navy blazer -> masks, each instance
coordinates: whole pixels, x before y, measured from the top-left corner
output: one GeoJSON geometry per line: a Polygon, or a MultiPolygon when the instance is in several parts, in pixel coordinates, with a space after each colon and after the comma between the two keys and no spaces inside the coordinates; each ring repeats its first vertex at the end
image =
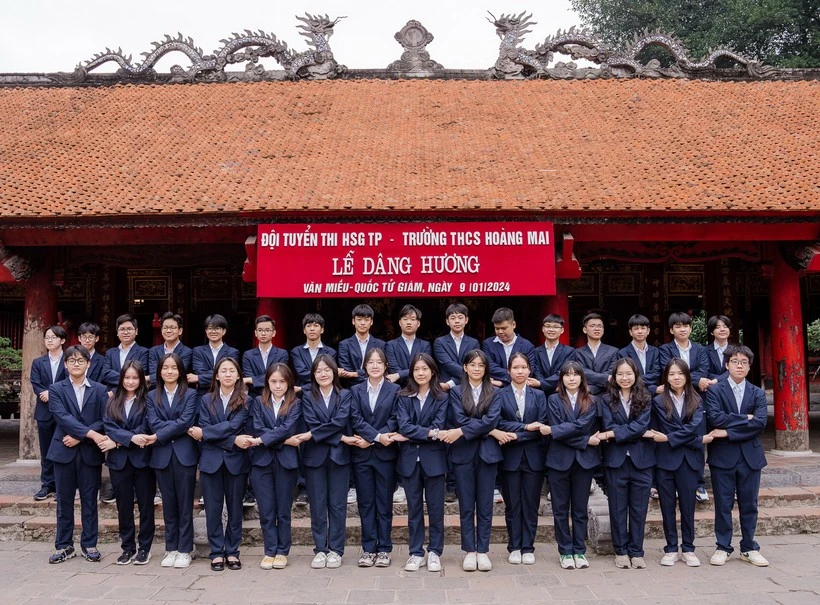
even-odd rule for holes
{"type": "Polygon", "coordinates": [[[395,373],[399,375],[398,383],[405,385],[410,371],[410,361],[417,353],[425,353],[432,356],[432,351],[430,343],[417,337],[414,339],[411,352],[409,352],[402,337],[401,336],[386,343],[385,348],[385,352],[388,362],[388,373],[392,374],[395,373]]]}
{"type": "MultiPolygon", "coordinates": [[[[311,357],[310,352],[304,345],[299,345],[290,350],[290,356],[296,377],[296,385],[303,388],[310,387],[312,377],[311,372],[313,361],[311,357]]],[[[324,345],[318,349],[317,356],[322,355],[327,355],[335,360],[337,355],[334,349],[324,345]]]]}
{"type": "Polygon", "coordinates": [[[248,387],[248,392],[250,396],[257,397],[261,395],[264,387],[264,380],[265,374],[268,368],[275,363],[282,363],[287,365],[289,360],[288,352],[283,349],[271,345],[268,355],[266,364],[263,364],[262,356],[258,347],[245,351],[242,357],[242,367],[243,377],[248,378],[252,378],[252,382],[248,387]]]}
{"type": "Polygon", "coordinates": [[[183,466],[196,466],[199,461],[198,443],[187,434],[187,430],[196,423],[198,408],[198,400],[195,390],[186,387],[184,394],[180,392],[181,387],[177,387],[173,402],[169,402],[163,385],[159,385],[156,389],[150,392],[147,399],[147,417],[150,430],[157,436],[157,440],[151,448],[151,469],[165,469],[170,465],[172,453],[183,466]]]}
{"type": "Polygon", "coordinates": [[[631,342],[629,344],[618,351],[616,358],[618,360],[626,358],[632,359],[635,363],[651,396],[655,396],[657,387],[660,382],[662,370],[660,363],[660,354],[658,348],[647,344],[646,349],[646,370],[642,367],[639,356],[631,342]]]}
{"type": "Polygon", "coordinates": [[[263,467],[275,464],[287,469],[298,469],[298,446],[285,445],[284,442],[298,432],[302,423],[301,403],[298,399],[294,401],[286,414],[276,415],[273,408],[264,405],[258,396],[252,400],[250,405],[251,425],[251,434],[262,439],[263,444],[250,449],[251,465],[259,467],[263,467]]]}
{"type": "MultiPolygon", "coordinates": [[[[690,340],[691,346],[689,353],[689,368],[693,385],[698,389],[698,384],[701,378],[708,377],[708,370],[709,366],[706,348],[690,340]]],[[[669,361],[673,358],[680,358],[680,353],[674,340],[664,344],[659,347],[659,366],[662,373],[669,361]]]]}
{"type": "Polygon", "coordinates": [[[397,403],[397,416],[399,433],[409,439],[399,444],[399,456],[396,469],[398,474],[405,477],[411,476],[418,462],[427,476],[441,476],[448,472],[446,443],[428,438],[431,429],[444,429],[447,418],[448,404],[448,396],[444,393],[438,400],[429,395],[422,411],[417,396],[399,395],[397,403]]]}
{"type": "MultiPolygon", "coordinates": [[[[147,374],[150,378],[152,387],[156,387],[157,373],[159,362],[165,354],[165,343],[150,348],[148,354],[148,366],[146,370],[147,374]]],[[[193,351],[180,341],[172,351],[181,358],[183,365],[186,374],[192,372],[192,359],[193,351]]]]}
{"type": "MultiPolygon", "coordinates": [[[[705,347],[707,358],[707,377],[710,379],[717,379],[719,380],[728,377],[728,371],[725,364],[721,364],[720,356],[712,343],[711,343],[705,347]]],[[[724,362],[727,361],[724,355],[724,362]]]]}
{"type": "Polygon", "coordinates": [[[490,405],[483,416],[468,415],[465,411],[462,404],[462,386],[456,386],[449,390],[448,415],[448,428],[462,428],[463,436],[454,442],[450,444],[448,456],[453,463],[462,464],[473,462],[477,457],[489,465],[503,461],[503,456],[500,445],[497,440],[487,434],[498,426],[501,408],[501,403],[498,393],[495,388],[490,405]]]}
{"type": "MultiPolygon", "coordinates": [[[[121,368],[119,347],[112,347],[106,351],[101,372],[101,382],[107,386],[110,390],[116,388],[118,384],[121,368]]],[[[134,343],[127,353],[125,360],[126,362],[132,360],[139,361],[142,366],[144,372],[148,370],[148,349],[139,345],[134,343]]]]}
{"type": "MultiPolygon", "coordinates": [[[[500,402],[500,415],[497,428],[502,431],[515,433],[517,438],[501,446],[503,457],[502,469],[506,471],[516,471],[520,469],[522,461],[525,459],[530,469],[534,471],[544,471],[547,451],[546,440],[539,431],[529,431],[525,429],[526,425],[535,422],[547,423],[547,399],[542,391],[529,387],[525,387],[524,396],[525,404],[523,417],[519,415],[518,405],[511,385],[500,390],[498,394],[500,402]]],[[[565,347],[571,351],[571,347],[565,347]]]]}
{"type": "Polygon", "coordinates": [[[706,390],[705,410],[709,429],[717,428],[727,430],[728,437],[714,439],[708,446],[708,463],[718,468],[731,469],[735,468],[741,456],[752,470],[759,470],[765,467],[767,463],[760,436],[767,424],[767,401],[763,390],[747,381],[741,406],[739,413],[733,391],[734,381],[730,378],[722,381],[706,390]],[[747,414],[754,414],[753,419],[749,420],[747,414]]]}
{"type": "Polygon", "coordinates": [[[685,461],[692,470],[698,471],[704,467],[704,451],[702,439],[705,427],[705,417],[702,404],[699,404],[691,419],[687,422],[683,421],[674,407],[668,418],[661,394],[653,398],[651,428],[666,435],[670,441],[656,444],[656,466],[664,470],[673,471],[677,470],[685,461]]]}
{"type": "MultiPolygon", "coordinates": [[[[363,366],[363,359],[359,345],[359,341],[355,332],[352,336],[339,342],[338,359],[338,364],[340,368],[350,371],[356,371],[358,374],[358,379],[346,379],[346,384],[352,385],[357,384],[366,380],[367,376],[366,372],[363,366]]],[[[380,348],[384,350],[386,346],[385,342],[375,337],[371,334],[368,339],[365,354],[373,348],[380,348]]]]}
{"type": "Polygon", "coordinates": [[[532,369],[532,376],[539,381],[541,390],[547,397],[555,393],[559,378],[559,373],[562,366],[568,361],[573,358],[574,348],[559,343],[554,351],[552,363],[550,364],[545,345],[535,347],[533,354],[532,369]]]}
{"type": "Polygon", "coordinates": [[[52,380],[51,367],[48,352],[46,355],[33,359],[30,372],[30,380],[32,388],[37,398],[34,411],[34,420],[41,422],[48,422],[53,419],[53,415],[50,409],[49,403],[40,401],[39,397],[42,392],[48,391],[50,386],[56,382],[64,380],[68,377],[65,368],[64,359],[61,359],[56,374],[56,381],[52,380]]]}
{"type": "Polygon", "coordinates": [[[457,353],[455,342],[450,333],[446,335],[438,338],[434,342],[433,348],[434,356],[439,368],[439,381],[445,383],[452,380],[456,385],[461,383],[463,372],[464,358],[468,352],[480,348],[480,344],[478,340],[465,334],[463,335],[460,346],[457,353]]]}
{"type": "Polygon", "coordinates": [[[194,348],[192,355],[192,372],[198,376],[198,380],[196,391],[200,396],[205,394],[210,388],[213,378],[213,374],[216,363],[225,357],[230,357],[239,363],[240,359],[238,350],[229,346],[223,342],[223,345],[218,352],[216,362],[215,362],[210,344],[201,345],[194,348]]]}
{"type": "Polygon", "coordinates": [[[48,450],[47,459],[59,463],[71,463],[79,453],[84,464],[95,466],[102,466],[104,459],[103,454],[95,442],[85,436],[91,430],[103,433],[103,415],[108,399],[106,387],[99,383],[89,381],[84,394],[82,412],[79,408],[70,378],[67,378],[51,385],[49,389],[49,406],[56,422],[56,430],[48,450]],[[63,444],[63,439],[67,434],[81,441],[76,447],[69,447],[63,444]]]}
{"type": "Polygon", "coordinates": [[[651,402],[641,414],[636,417],[625,414],[619,398],[615,410],[612,409],[610,397],[606,394],[602,399],[600,407],[602,431],[614,431],[614,440],[609,440],[602,444],[604,466],[610,468],[620,468],[624,463],[628,452],[633,464],[640,469],[650,468],[655,465],[655,445],[652,439],[644,438],[643,434],[650,428],[651,418],[651,402]]]}
{"type": "Polygon", "coordinates": [[[376,441],[377,435],[394,432],[398,430],[397,413],[397,396],[400,389],[398,385],[384,379],[375,404],[375,410],[371,412],[367,390],[368,386],[368,381],[353,386],[350,390],[351,403],[350,414],[353,433],[360,436],[374,445],[365,449],[356,447],[352,448],[352,460],[354,464],[369,461],[372,456],[385,461],[395,460],[398,454],[398,447],[395,443],[385,447],[376,441]]]}
{"type": "Polygon", "coordinates": [[[105,364],[105,355],[95,350],[94,354],[91,357],[91,362],[87,370],[86,375],[89,381],[102,382],[103,368],[105,364]]]}
{"type": "Polygon", "coordinates": [[[136,402],[132,406],[130,415],[119,421],[114,420],[109,414],[109,406],[106,406],[106,411],[103,418],[103,423],[106,435],[118,444],[119,448],[108,450],[106,458],[106,465],[112,470],[121,470],[125,468],[127,460],[136,468],[144,468],[149,467],[152,447],[138,447],[131,440],[135,434],[150,434],[147,415],[147,401],[141,411],[137,411],[136,402]]]}
{"type": "MultiPolygon", "coordinates": [[[[488,358],[490,366],[490,372],[491,378],[502,382],[504,386],[509,385],[511,381],[507,368],[507,359],[504,349],[504,345],[500,342],[494,342],[496,337],[492,336],[484,340],[482,344],[482,349],[488,358]]],[[[534,366],[534,347],[528,340],[517,334],[517,337],[510,353],[510,357],[513,353],[519,352],[524,353],[528,357],[531,366],[534,366]]]]}
{"type": "Polygon", "coordinates": [[[239,435],[244,434],[249,415],[248,403],[246,398],[245,404],[233,410],[224,411],[221,398],[210,393],[200,399],[198,425],[202,430],[201,450],[199,466],[200,472],[215,473],[224,465],[229,472],[234,475],[247,474],[250,470],[250,461],[248,451],[235,445],[235,438],[239,435]]]}
{"type": "Polygon", "coordinates": [[[584,369],[584,373],[591,395],[598,396],[605,392],[612,370],[617,359],[618,349],[612,346],[602,343],[600,343],[597,353],[594,357],[588,343],[574,350],[573,359],[582,365],[584,369]]]}
{"type": "Polygon", "coordinates": [[[569,470],[575,460],[583,469],[591,469],[599,466],[601,462],[600,451],[598,447],[589,445],[588,441],[590,436],[594,435],[598,429],[598,400],[593,396],[593,402],[584,414],[580,414],[580,405],[576,405],[575,412],[557,393],[550,396],[547,401],[547,417],[548,423],[551,427],[551,439],[547,454],[546,467],[560,471],[569,470]]]}
{"type": "Polygon", "coordinates": [[[318,397],[318,401],[314,401],[313,392],[309,389],[302,391],[302,412],[304,423],[312,435],[311,439],[302,445],[302,459],[305,466],[313,468],[323,466],[329,459],[340,465],[349,464],[351,460],[350,451],[350,446],[341,441],[341,437],[350,433],[349,427],[351,402],[350,393],[346,390],[335,392],[331,395],[330,405],[326,406],[320,393],[318,397]]]}

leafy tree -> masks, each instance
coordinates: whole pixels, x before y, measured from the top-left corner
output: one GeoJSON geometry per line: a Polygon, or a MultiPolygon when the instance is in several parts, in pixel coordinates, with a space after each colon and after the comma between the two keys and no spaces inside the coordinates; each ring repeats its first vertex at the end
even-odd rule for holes
{"type": "Polygon", "coordinates": [[[813,353],[820,353],[820,319],[816,319],[816,320],[806,325],[806,330],[808,350],[813,353]]]}
{"type": "Polygon", "coordinates": [[[658,30],[675,35],[683,41],[693,59],[698,59],[717,46],[726,46],[747,56],[758,58],[767,64],[783,67],[820,67],[820,0],[707,0],[697,1],[675,0],[571,0],[572,7],[580,16],[583,23],[594,31],[607,43],[616,47],[623,46],[645,30],[658,30]]]}
{"type": "Polygon", "coordinates": [[[20,370],[22,367],[22,355],[20,350],[12,348],[10,339],[4,337],[0,337],[0,370],[4,369],[11,370],[20,370]]]}

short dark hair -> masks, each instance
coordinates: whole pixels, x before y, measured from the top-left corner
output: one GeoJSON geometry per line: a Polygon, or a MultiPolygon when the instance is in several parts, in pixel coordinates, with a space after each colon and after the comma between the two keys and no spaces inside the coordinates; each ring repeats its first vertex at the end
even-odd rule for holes
{"type": "Polygon", "coordinates": [[[732,329],[732,322],[727,316],[723,315],[714,315],[708,318],[707,325],[708,333],[712,333],[717,327],[718,322],[722,322],[727,328],[732,329]]]}
{"type": "Polygon", "coordinates": [[[352,318],[359,317],[366,317],[373,318],[375,314],[373,308],[366,304],[359,304],[353,308],[352,313],[352,318]]]}
{"type": "Polygon", "coordinates": [[[587,323],[592,320],[601,320],[603,323],[604,317],[600,314],[595,312],[591,312],[587,314],[582,318],[582,326],[586,326],[587,323]]]}
{"type": "Polygon", "coordinates": [[[52,325],[45,329],[43,334],[45,335],[50,330],[57,338],[61,339],[66,340],[68,337],[67,333],[65,329],[58,325],[52,325]]]}
{"type": "Polygon", "coordinates": [[[687,313],[683,312],[674,312],[670,314],[668,320],[668,324],[669,328],[673,328],[676,324],[687,325],[692,325],[692,320],[691,316],[687,313]]]}
{"type": "Polygon", "coordinates": [[[205,320],[204,325],[206,327],[214,327],[219,328],[228,329],[228,323],[225,317],[220,314],[213,314],[208,316],[205,320]]]}
{"type": "Polygon", "coordinates": [[[754,353],[749,347],[739,344],[729,344],[724,351],[724,360],[726,364],[734,355],[743,355],[747,357],[751,366],[754,360],[754,353]]]}
{"type": "Polygon", "coordinates": [[[628,323],[628,328],[637,327],[650,327],[650,320],[646,316],[639,314],[634,314],[629,318],[628,323]]]}
{"type": "Polygon", "coordinates": [[[90,354],[86,348],[80,345],[73,345],[65,349],[63,359],[66,360],[70,358],[78,355],[87,361],[91,360],[90,354]]]}
{"type": "Polygon", "coordinates": [[[160,321],[160,326],[167,320],[172,320],[176,323],[179,328],[183,328],[183,321],[182,317],[178,314],[176,314],[171,311],[167,311],[161,316],[160,321]]]}
{"type": "Polygon", "coordinates": [[[515,321],[513,311],[509,308],[505,307],[501,307],[496,310],[493,314],[491,320],[494,325],[502,323],[506,321],[512,322],[515,321]]]}
{"type": "Polygon", "coordinates": [[[255,320],[255,326],[257,326],[261,323],[270,322],[275,330],[275,322],[270,316],[266,315],[259,315],[255,320]]]}
{"type": "Polygon", "coordinates": [[[115,325],[118,329],[122,324],[131,322],[134,328],[139,328],[135,317],[129,313],[125,314],[121,315],[116,319],[115,325]]]}
{"type": "Polygon", "coordinates": [[[319,325],[324,328],[325,326],[325,321],[322,315],[317,313],[307,313],[303,318],[302,323],[302,327],[305,328],[308,324],[315,323],[319,325]]]}
{"type": "Polygon", "coordinates": [[[79,327],[77,333],[78,336],[85,334],[91,334],[95,336],[99,336],[101,330],[98,324],[91,322],[83,322],[79,327]]]}
{"type": "Polygon", "coordinates": [[[552,313],[545,316],[542,321],[542,325],[549,323],[553,323],[558,324],[563,327],[565,324],[565,320],[559,315],[552,313]]]}
{"type": "Polygon", "coordinates": [[[470,316],[469,315],[467,306],[462,303],[452,303],[446,308],[445,313],[445,317],[455,314],[462,314],[466,317],[470,316]]]}
{"type": "Polygon", "coordinates": [[[399,313],[399,318],[402,318],[412,314],[415,314],[417,320],[421,320],[422,316],[421,310],[411,304],[407,304],[402,307],[399,313]]]}

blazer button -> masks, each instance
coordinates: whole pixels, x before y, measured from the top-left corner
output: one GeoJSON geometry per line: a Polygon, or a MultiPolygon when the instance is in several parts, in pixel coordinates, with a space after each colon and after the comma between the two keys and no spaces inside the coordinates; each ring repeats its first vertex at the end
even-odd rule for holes
{"type": "Polygon", "coordinates": [[[170,444],[171,443],[172,445],[175,441],[176,440],[171,440],[170,444]]]}

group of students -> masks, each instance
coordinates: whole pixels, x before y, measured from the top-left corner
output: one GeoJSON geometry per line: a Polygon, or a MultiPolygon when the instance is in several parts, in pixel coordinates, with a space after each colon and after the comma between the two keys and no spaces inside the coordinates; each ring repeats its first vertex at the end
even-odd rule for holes
{"type": "Polygon", "coordinates": [[[272,345],[276,327],[270,316],[257,317],[255,335],[260,345],[243,354],[223,343],[228,323],[220,314],[206,318],[208,344],[190,349],[181,344],[182,318],[170,312],[161,317],[164,343],[149,350],[136,345],[137,323],[129,314],[116,319],[120,345],[102,356],[94,350],[100,331],[94,323],[79,326],[80,345],[62,349],[67,335],[58,325],[45,330],[46,355],[34,361],[31,371],[42,456],[42,500],[56,491],[58,529],[51,564],[73,558],[74,492],[79,491],[82,519],[81,552],[86,559],[97,562],[97,502],[104,454],[115,493],[123,552],[117,564],[148,564],[155,528],[153,502],[157,484],[162,492],[165,535],[164,567],[187,568],[193,549],[193,508],[197,469],[204,504],[212,570],[239,569],[244,495],[249,481],[258,505],[264,545],[263,569],[284,569],[291,546],[291,508],[300,474],[307,490],[314,547],[313,568],[338,568],[344,556],[348,486],[355,484],[362,536],[359,567],[385,567],[391,565],[393,492],[400,483],[407,497],[409,555],[404,569],[440,571],[444,542],[444,509],[448,479],[454,481],[459,508],[464,571],[491,571],[489,549],[495,489],[499,482],[504,499],[510,564],[533,564],[541,491],[548,477],[561,568],[586,568],[587,505],[594,475],[607,487],[616,567],[644,568],[643,536],[651,489],[658,489],[666,546],[661,565],[700,565],[693,547],[695,499],[708,443],[715,511],[716,550],[709,562],[722,566],[732,551],[732,508],[737,497],[742,531],[741,558],[760,567],[768,564],[754,541],[760,473],[766,462],[759,436],[767,422],[764,391],[745,380],[755,355],[745,346],[728,344],[731,321],[722,315],[708,320],[715,342],[707,348],[689,341],[691,317],[674,312],[668,321],[674,340],[658,349],[647,344],[649,320],[637,314],[628,320],[632,342],[620,350],[602,343],[604,320],[593,312],[582,319],[588,343],[577,350],[560,343],[565,321],[555,314],[543,318],[544,344],[536,347],[517,333],[513,311],[503,307],[493,314],[494,335],[481,343],[464,333],[469,320],[467,307],[455,302],[444,313],[449,332],[431,344],[416,337],[423,314],[410,304],[400,310],[401,336],[386,343],[370,335],[374,312],[367,304],[352,309],[353,336],[340,342],[338,353],[321,342],[325,321],[317,313],[304,316],[305,343],[287,352],[272,345]],[[134,526],[134,499],[139,509],[139,536],[134,526]],[[680,553],[675,508],[680,510],[680,553]]]}

